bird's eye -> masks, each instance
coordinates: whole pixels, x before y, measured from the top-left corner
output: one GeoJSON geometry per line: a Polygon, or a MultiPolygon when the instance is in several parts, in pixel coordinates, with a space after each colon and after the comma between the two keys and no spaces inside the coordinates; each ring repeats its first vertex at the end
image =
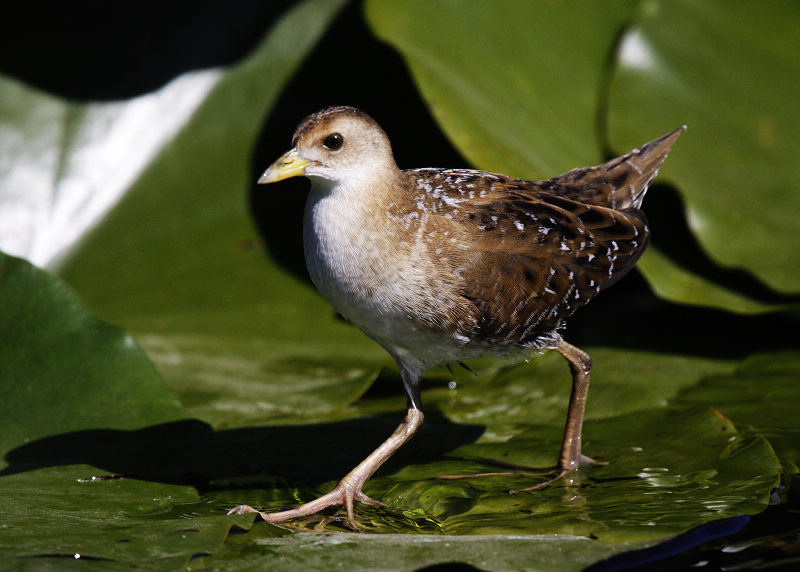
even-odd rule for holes
{"type": "Polygon", "coordinates": [[[323,146],[330,150],[337,150],[341,148],[343,144],[344,139],[342,135],[338,133],[334,133],[327,136],[323,142],[323,146]]]}

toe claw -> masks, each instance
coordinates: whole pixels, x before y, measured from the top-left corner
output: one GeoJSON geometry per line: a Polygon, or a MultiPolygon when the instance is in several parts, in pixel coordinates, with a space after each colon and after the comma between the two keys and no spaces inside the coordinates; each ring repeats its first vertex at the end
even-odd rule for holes
{"type": "Polygon", "coordinates": [[[228,511],[226,515],[238,515],[250,513],[256,513],[260,512],[248,505],[240,505],[233,508],[228,511]]]}

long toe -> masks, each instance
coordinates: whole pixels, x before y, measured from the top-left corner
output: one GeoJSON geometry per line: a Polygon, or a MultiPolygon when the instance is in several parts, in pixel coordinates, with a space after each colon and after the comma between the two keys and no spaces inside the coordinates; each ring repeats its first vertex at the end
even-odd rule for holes
{"type": "Polygon", "coordinates": [[[347,522],[349,527],[355,531],[359,530],[355,520],[354,511],[354,501],[373,506],[386,506],[381,503],[367,496],[358,489],[354,491],[345,486],[340,482],[332,491],[316,499],[300,505],[292,509],[276,512],[263,512],[246,505],[241,505],[230,510],[227,514],[237,514],[256,513],[265,521],[271,523],[278,523],[294,519],[310,516],[318,513],[329,507],[344,506],[347,512],[347,522]]]}
{"type": "Polygon", "coordinates": [[[354,496],[354,500],[360,503],[365,504],[370,506],[382,508],[387,506],[383,502],[373,499],[362,492],[358,491],[354,496]]]}
{"type": "Polygon", "coordinates": [[[509,490],[509,494],[513,494],[521,492],[526,492],[543,489],[549,486],[557,481],[562,479],[571,473],[573,471],[565,470],[561,470],[552,478],[545,481],[529,487],[518,489],[509,490]]]}
{"type": "Polygon", "coordinates": [[[580,457],[580,466],[590,465],[595,466],[605,466],[610,463],[607,461],[598,461],[582,454],[580,457]]]}

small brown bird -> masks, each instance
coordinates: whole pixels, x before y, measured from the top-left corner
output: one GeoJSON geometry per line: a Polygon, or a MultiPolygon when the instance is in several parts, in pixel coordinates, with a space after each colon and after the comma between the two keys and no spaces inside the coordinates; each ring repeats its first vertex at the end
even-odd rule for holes
{"type": "Polygon", "coordinates": [[[433,366],[483,356],[518,357],[551,347],[563,355],[571,367],[573,382],[564,435],[555,478],[560,478],[591,460],[581,454],[581,429],[593,362],[586,353],[562,340],[559,330],[568,316],[629,271],[646,248],[649,231],[640,207],[645,191],[685,126],[600,166],[576,169],[546,181],[534,182],[482,171],[429,168],[402,171],[396,166],[388,136],[370,116],[353,107],[331,107],[305,118],[297,128],[289,151],[267,169],[258,183],[270,183],[301,175],[313,182],[303,218],[305,257],[313,283],[336,310],[389,352],[398,363],[408,400],[407,417],[387,440],[341,480],[329,494],[290,510],[268,514],[243,505],[230,513],[258,512],[265,521],[276,522],[310,515],[330,506],[345,505],[348,525],[357,531],[353,502],[382,505],[361,492],[366,480],[421,427],[423,419],[420,389],[420,374],[433,366]]]}

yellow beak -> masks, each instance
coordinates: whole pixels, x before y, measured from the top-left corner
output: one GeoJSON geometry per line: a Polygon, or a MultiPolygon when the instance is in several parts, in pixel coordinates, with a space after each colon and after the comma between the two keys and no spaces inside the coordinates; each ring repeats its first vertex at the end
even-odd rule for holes
{"type": "Polygon", "coordinates": [[[291,149],[272,164],[262,175],[257,182],[260,184],[267,184],[298,176],[304,176],[306,168],[311,162],[299,156],[295,149],[291,149]]]}

